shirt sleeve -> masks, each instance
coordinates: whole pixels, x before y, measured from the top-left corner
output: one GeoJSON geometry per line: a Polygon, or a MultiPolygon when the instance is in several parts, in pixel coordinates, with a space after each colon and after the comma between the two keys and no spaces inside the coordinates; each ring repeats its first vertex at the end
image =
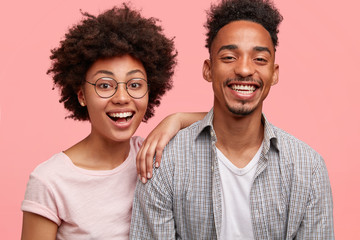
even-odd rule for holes
{"type": "Polygon", "coordinates": [[[59,225],[61,224],[61,220],[58,218],[56,204],[51,190],[49,186],[43,181],[33,173],[30,176],[27,186],[24,199],[22,203],[21,210],[24,211],[34,213],[49,219],[59,225]]]}
{"type": "Polygon", "coordinates": [[[130,234],[130,239],[175,239],[175,226],[172,208],[172,175],[168,166],[165,155],[163,155],[162,164],[159,168],[154,168],[153,177],[145,184],[139,181],[137,184],[133,206],[130,234]]]}
{"type": "Polygon", "coordinates": [[[305,214],[297,233],[296,239],[327,239],[329,240],[334,239],[333,209],[332,193],[329,179],[326,167],[323,159],[321,158],[316,160],[317,166],[315,166],[314,171],[312,177],[310,197],[307,204],[305,214]]]}

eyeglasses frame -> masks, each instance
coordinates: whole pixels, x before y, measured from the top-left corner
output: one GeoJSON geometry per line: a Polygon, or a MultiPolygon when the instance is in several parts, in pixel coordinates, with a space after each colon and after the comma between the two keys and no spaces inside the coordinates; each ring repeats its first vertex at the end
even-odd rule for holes
{"type": "Polygon", "coordinates": [[[144,97],[149,91],[150,84],[144,79],[142,78],[134,78],[127,80],[129,81],[123,82],[118,82],[114,79],[110,77],[106,77],[107,78],[114,80],[117,84],[116,88],[114,93],[108,97],[104,97],[99,94],[96,89],[96,84],[98,80],[105,78],[105,77],[101,77],[96,80],[95,83],[92,83],[86,80],[85,81],[91,85],[93,85],[95,91],[98,96],[105,99],[113,97],[116,93],[118,89],[119,84],[125,84],[125,88],[128,95],[134,99],[140,99],[144,97]],[[134,80],[135,79],[139,79],[144,80],[147,84],[147,90],[144,94],[143,96],[139,97],[134,97],[130,94],[128,90],[127,83],[132,80],[134,80]]]}

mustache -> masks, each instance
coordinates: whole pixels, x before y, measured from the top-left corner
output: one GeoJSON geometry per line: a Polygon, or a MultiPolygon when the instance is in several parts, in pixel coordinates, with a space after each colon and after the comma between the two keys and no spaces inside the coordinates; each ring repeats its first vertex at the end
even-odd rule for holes
{"type": "Polygon", "coordinates": [[[261,87],[263,87],[263,82],[260,80],[255,79],[250,76],[246,77],[236,76],[238,77],[232,78],[227,78],[225,82],[223,84],[224,88],[225,87],[231,82],[249,82],[256,83],[261,87]]]}

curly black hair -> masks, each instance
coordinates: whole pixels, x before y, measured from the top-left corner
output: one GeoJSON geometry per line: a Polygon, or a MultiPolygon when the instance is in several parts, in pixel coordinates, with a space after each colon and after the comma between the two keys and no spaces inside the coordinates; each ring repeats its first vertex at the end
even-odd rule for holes
{"type": "Polygon", "coordinates": [[[219,30],[230,22],[240,20],[245,20],[250,21],[261,24],[270,34],[275,50],[278,43],[278,39],[277,35],[279,31],[278,28],[279,25],[283,19],[282,15],[280,14],[278,10],[270,0],[222,0],[219,5],[211,5],[210,9],[207,13],[207,22],[203,25],[207,30],[206,48],[210,51],[211,45],[219,30]]]}
{"type": "Polygon", "coordinates": [[[109,58],[128,54],[140,60],[145,68],[150,86],[149,95],[149,103],[145,114],[143,120],[145,122],[154,115],[154,107],[160,105],[161,98],[167,90],[171,89],[173,84],[172,79],[176,62],[177,52],[174,47],[174,41],[165,37],[162,27],[157,25],[158,19],[154,18],[145,18],[141,16],[140,12],[130,9],[126,3],[121,7],[115,7],[101,14],[96,17],[87,13],[82,13],[84,19],[78,24],[73,26],[65,35],[65,39],[61,41],[59,47],[51,50],[51,54],[52,65],[46,74],[53,74],[54,85],[60,88],[61,96],[59,102],[64,102],[64,107],[72,113],[67,117],[79,120],[89,120],[87,108],[80,105],[77,96],[77,92],[84,83],[86,74],[93,63],[99,59],[109,58]]]}

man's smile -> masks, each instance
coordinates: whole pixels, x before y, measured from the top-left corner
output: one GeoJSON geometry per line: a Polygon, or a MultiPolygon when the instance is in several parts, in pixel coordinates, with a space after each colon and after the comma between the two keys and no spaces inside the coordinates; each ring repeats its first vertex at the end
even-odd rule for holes
{"type": "Polygon", "coordinates": [[[235,91],[242,94],[250,94],[254,92],[254,91],[258,88],[253,85],[237,84],[233,84],[229,85],[230,88],[235,91]]]}

